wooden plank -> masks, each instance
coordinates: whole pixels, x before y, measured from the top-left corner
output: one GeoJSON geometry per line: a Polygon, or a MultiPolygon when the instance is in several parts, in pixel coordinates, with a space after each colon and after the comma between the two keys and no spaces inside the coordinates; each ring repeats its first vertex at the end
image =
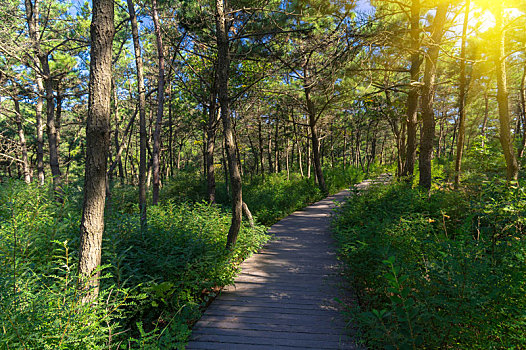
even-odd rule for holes
{"type": "Polygon", "coordinates": [[[285,306],[273,305],[275,306],[254,306],[253,304],[247,305],[219,304],[210,306],[206,311],[206,315],[214,315],[225,314],[223,315],[239,314],[243,315],[248,313],[257,314],[260,316],[269,315],[292,315],[296,317],[309,316],[317,316],[323,319],[327,319],[327,316],[338,317],[339,315],[338,311],[330,310],[319,308],[306,307],[296,308],[289,308],[285,306]]]}
{"type": "MultiPolygon", "coordinates": [[[[315,329],[322,330],[332,329],[332,327],[340,328],[345,327],[345,322],[339,318],[334,318],[329,315],[324,317],[319,316],[299,317],[295,315],[279,314],[271,315],[267,314],[263,315],[251,314],[235,314],[213,313],[213,312],[209,314],[205,313],[204,317],[198,322],[198,326],[202,324],[211,325],[215,324],[219,327],[224,324],[235,323],[242,324],[242,323],[282,325],[295,326],[304,326],[311,330],[315,329]]],[[[341,328],[340,332],[344,330],[341,328]]]]}
{"type": "Polygon", "coordinates": [[[221,307],[240,306],[248,306],[266,308],[298,309],[307,309],[311,310],[322,309],[337,310],[337,308],[332,305],[325,303],[317,301],[305,301],[285,300],[287,301],[279,300],[257,299],[246,300],[246,299],[239,300],[239,298],[235,298],[231,299],[222,299],[219,303],[213,304],[221,307]]]}
{"type": "MultiPolygon", "coordinates": [[[[256,336],[246,337],[235,335],[224,335],[204,334],[196,337],[195,340],[202,341],[222,343],[230,343],[252,345],[266,345],[270,347],[279,346],[289,346],[305,348],[324,349],[338,349],[343,347],[343,342],[336,336],[330,340],[306,340],[294,337],[277,338],[256,336]]],[[[291,335],[295,335],[294,333],[290,333],[291,335]]]]}
{"type": "Polygon", "coordinates": [[[309,325],[292,325],[280,324],[258,323],[250,323],[246,322],[244,323],[236,322],[215,324],[208,321],[194,327],[198,330],[194,333],[198,334],[200,329],[211,328],[218,329],[247,330],[258,330],[271,332],[273,331],[277,331],[293,333],[299,333],[297,332],[316,334],[331,334],[340,335],[342,334],[340,330],[330,326],[324,326],[314,329],[309,325]]]}
{"type": "Polygon", "coordinates": [[[263,330],[241,329],[206,327],[202,327],[194,330],[197,335],[193,338],[196,339],[203,340],[203,334],[209,335],[226,336],[234,335],[249,339],[256,337],[261,337],[277,339],[300,339],[306,341],[332,341],[339,340],[338,334],[334,333],[316,333],[273,330],[263,330]]]}
{"type": "MultiPolygon", "coordinates": [[[[191,343],[185,348],[188,350],[225,350],[269,350],[269,346],[267,345],[248,344],[228,343],[207,342],[201,341],[196,341],[191,343]]],[[[303,347],[289,346],[272,346],[271,349],[274,350],[294,350],[303,349],[303,347]]]]}

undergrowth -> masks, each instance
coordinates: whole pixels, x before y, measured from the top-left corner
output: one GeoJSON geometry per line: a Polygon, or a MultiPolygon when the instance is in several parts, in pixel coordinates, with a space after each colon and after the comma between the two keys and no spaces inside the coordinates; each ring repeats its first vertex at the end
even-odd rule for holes
{"type": "MultiPolygon", "coordinates": [[[[200,316],[203,309],[223,286],[233,283],[240,262],[269,240],[262,225],[251,228],[243,223],[237,244],[230,253],[224,249],[231,219],[226,190],[218,180],[218,206],[203,203],[206,189],[204,182],[192,172],[182,172],[163,187],[161,206],[148,206],[148,231],[140,232],[136,188],[115,184],[107,203],[103,241],[100,296],[91,304],[80,303],[84,292],[78,288],[77,270],[82,191],[82,184],[71,184],[65,189],[64,204],[53,202],[53,194],[44,188],[14,180],[0,183],[0,349],[183,349],[190,334],[192,325],[200,316]]],[[[255,178],[244,186],[244,199],[260,223],[269,225],[322,197],[313,180],[292,173],[289,181],[285,174],[270,174],[264,178],[255,178]]],[[[354,169],[326,168],[327,182],[332,193],[361,180],[362,174],[354,169]]]]}
{"type": "Polygon", "coordinates": [[[101,293],[96,301],[88,305],[81,303],[82,293],[77,287],[77,276],[80,212],[79,203],[68,199],[81,197],[76,193],[69,193],[63,205],[53,203],[51,196],[42,189],[14,181],[0,185],[0,349],[113,349],[120,348],[161,349],[182,348],[190,333],[190,327],[199,316],[202,308],[220,287],[232,283],[240,261],[256,250],[268,239],[263,226],[252,228],[243,225],[236,248],[231,252],[225,251],[226,235],[230,222],[230,214],[220,207],[199,203],[167,201],[159,206],[149,208],[148,232],[141,232],[138,226],[139,220],[135,208],[126,201],[128,191],[116,191],[107,210],[106,225],[103,243],[103,259],[101,293]]]}
{"type": "MultiPolygon", "coordinates": [[[[260,222],[266,225],[271,225],[295,211],[303,208],[323,198],[324,196],[315,182],[314,175],[311,178],[303,177],[296,173],[291,173],[288,180],[287,173],[269,174],[264,177],[256,177],[243,186],[243,196],[244,200],[260,222]]],[[[333,168],[329,167],[324,169],[324,176],[331,195],[362,180],[363,174],[355,168],[349,167],[345,169],[338,167],[333,168]]]]}
{"type": "Polygon", "coordinates": [[[487,182],[464,191],[436,190],[429,195],[400,183],[372,188],[364,194],[352,196],[344,206],[341,214],[333,223],[333,229],[339,245],[339,254],[345,265],[348,278],[357,294],[357,302],[349,307],[348,318],[359,328],[362,338],[370,348],[401,349],[429,348],[482,349],[521,349],[526,347],[526,238],[525,234],[526,194],[524,187],[510,187],[498,182],[487,182]]]}

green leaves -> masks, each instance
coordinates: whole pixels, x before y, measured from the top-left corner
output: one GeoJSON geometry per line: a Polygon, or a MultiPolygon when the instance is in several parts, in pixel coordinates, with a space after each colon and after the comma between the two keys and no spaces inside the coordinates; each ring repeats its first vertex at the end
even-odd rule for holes
{"type": "Polygon", "coordinates": [[[352,197],[333,224],[335,235],[341,247],[340,254],[360,303],[347,314],[357,323],[368,345],[374,348],[410,349],[415,348],[507,348],[526,346],[524,315],[519,315],[526,307],[526,267],[524,260],[526,249],[522,219],[525,215],[526,198],[520,188],[511,188],[503,184],[491,183],[470,194],[437,190],[428,197],[399,183],[372,189],[362,195],[352,197]]]}
{"type": "Polygon", "coordinates": [[[230,253],[224,248],[231,217],[229,212],[220,207],[202,203],[166,201],[163,205],[150,208],[149,231],[143,234],[139,229],[137,210],[128,210],[135,197],[135,188],[115,188],[112,192],[112,209],[107,211],[103,241],[101,294],[95,303],[88,305],[81,303],[82,293],[77,287],[78,236],[80,188],[65,188],[67,201],[62,205],[56,204],[44,188],[8,180],[0,185],[0,260],[2,268],[0,278],[0,343],[15,349],[99,349],[116,348],[119,343],[142,349],[165,349],[184,344],[190,333],[189,327],[200,315],[200,309],[221,286],[232,283],[237,270],[237,263],[256,250],[269,239],[263,226],[257,226],[253,229],[243,225],[236,248],[230,253]]]}

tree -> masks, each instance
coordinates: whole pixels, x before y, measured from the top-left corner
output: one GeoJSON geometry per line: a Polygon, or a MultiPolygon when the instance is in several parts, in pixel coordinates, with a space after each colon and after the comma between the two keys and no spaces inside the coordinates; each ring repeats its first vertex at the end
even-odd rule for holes
{"type": "Polygon", "coordinates": [[[500,141],[506,162],[507,176],[507,181],[513,181],[518,179],[519,166],[516,158],[511,136],[510,116],[508,96],[509,96],[507,78],[506,63],[505,42],[505,37],[506,29],[504,25],[504,11],[501,3],[496,1],[494,12],[496,20],[495,32],[496,36],[496,44],[493,51],[493,60],[495,65],[497,82],[497,96],[500,130],[500,141]]]}
{"type": "Polygon", "coordinates": [[[465,121],[466,113],[465,108],[467,84],[466,81],[466,49],[467,33],[471,1],[467,0],[465,4],[465,10],[461,44],[459,90],[459,126],[457,148],[455,166],[455,184],[458,188],[460,181],[461,164],[465,140],[465,121]]]}
{"type": "Polygon", "coordinates": [[[40,185],[43,185],[45,180],[43,154],[44,154],[43,147],[44,140],[43,131],[43,122],[42,115],[43,107],[44,85],[42,77],[37,68],[39,66],[37,58],[41,53],[39,38],[39,24],[38,20],[39,14],[39,1],[37,0],[33,2],[30,0],[25,1],[26,20],[28,24],[30,38],[32,42],[32,47],[34,54],[31,56],[34,60],[35,79],[37,86],[36,122],[37,156],[37,164],[38,180],[40,185]]]}
{"type": "Polygon", "coordinates": [[[153,195],[152,204],[157,205],[159,200],[160,180],[160,159],[161,137],[161,125],[163,116],[164,102],[165,69],[164,49],[157,6],[157,1],[153,0],[152,5],[152,16],[154,24],[155,33],[158,56],[158,76],[157,99],[157,112],[155,124],[155,128],[153,138],[152,166],[153,180],[153,195]]]}
{"type": "Polygon", "coordinates": [[[426,189],[430,189],[431,185],[431,161],[434,147],[436,122],[433,107],[435,88],[435,84],[437,65],[441,42],[447,17],[447,13],[449,5],[446,1],[441,1],[437,7],[434,21],[431,30],[431,41],[428,48],[425,63],[424,84],[422,94],[422,119],[423,123],[421,131],[419,165],[420,174],[419,185],[426,189]]]}
{"type": "Polygon", "coordinates": [[[221,0],[216,0],[216,18],[217,62],[218,79],[217,83],[220,108],[220,115],[222,122],[228,162],[232,196],[232,220],[227,239],[227,248],[231,248],[236,243],[242,220],[242,187],[241,176],[236,155],[236,148],[234,140],[230,111],[228,91],[228,87],[230,64],[230,56],[228,38],[228,23],[226,14],[228,7],[227,1],[221,0]]]}
{"type": "Polygon", "coordinates": [[[80,233],[79,264],[79,274],[82,279],[82,287],[88,291],[83,301],[89,302],[98,296],[101,255],[104,226],[104,214],[107,174],[107,162],[110,140],[110,119],[111,109],[110,104],[111,86],[112,50],[113,37],[115,33],[114,20],[114,5],[112,0],[93,0],[91,31],[90,70],[88,110],[88,117],[86,127],[86,155],[84,197],[80,233]]]}
{"type": "Polygon", "coordinates": [[[144,77],[144,70],[139,35],[138,25],[134,5],[132,0],[127,0],[128,9],[130,16],[130,21],[132,32],[132,37],[134,49],[139,100],[139,126],[140,130],[139,163],[139,204],[141,228],[142,230],[146,229],[147,223],[147,214],[146,210],[147,205],[146,198],[146,174],[147,152],[146,145],[147,141],[146,120],[146,103],[144,77]]]}
{"type": "Polygon", "coordinates": [[[410,89],[408,93],[406,105],[407,125],[407,138],[405,156],[405,162],[402,176],[408,176],[408,181],[412,182],[416,157],[418,113],[418,104],[420,89],[419,83],[421,62],[420,47],[420,37],[421,33],[420,24],[420,15],[421,11],[420,0],[413,0],[411,4],[411,9],[410,24],[411,28],[410,33],[411,60],[410,73],[410,89]]]}

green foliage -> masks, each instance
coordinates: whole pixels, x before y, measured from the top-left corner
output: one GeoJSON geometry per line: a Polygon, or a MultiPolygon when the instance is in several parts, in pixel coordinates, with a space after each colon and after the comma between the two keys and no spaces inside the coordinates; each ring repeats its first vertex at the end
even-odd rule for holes
{"type": "Polygon", "coordinates": [[[15,180],[1,185],[0,190],[0,300],[0,343],[11,349],[106,349],[120,346],[147,349],[164,349],[183,346],[190,333],[189,327],[200,315],[202,308],[217,292],[219,287],[232,283],[240,262],[260,247],[268,239],[264,227],[258,226],[253,229],[242,226],[238,243],[232,251],[225,250],[227,232],[230,222],[230,214],[219,207],[201,203],[166,201],[163,205],[149,208],[148,232],[140,232],[138,215],[129,203],[134,202],[135,193],[133,189],[119,188],[115,190],[107,211],[105,232],[103,240],[103,276],[99,298],[90,305],[81,303],[83,293],[78,289],[77,264],[78,235],[80,218],[78,201],[81,196],[75,188],[68,188],[65,204],[53,203],[52,195],[35,186],[28,186],[15,180]]]}
{"type": "Polygon", "coordinates": [[[429,195],[401,184],[373,188],[365,194],[352,197],[344,207],[342,214],[334,223],[334,231],[340,246],[340,255],[347,269],[347,276],[357,292],[359,302],[349,313],[360,329],[364,339],[371,348],[401,349],[412,348],[449,348],[480,349],[501,348],[518,349],[526,346],[526,314],[526,244],[523,225],[526,205],[526,192],[521,188],[507,187],[504,183],[487,183],[470,192],[435,191],[429,195]]]}
{"type": "Polygon", "coordinates": [[[289,181],[285,173],[267,175],[263,178],[259,177],[244,186],[243,193],[243,197],[248,206],[259,221],[266,225],[270,225],[276,222],[280,219],[295,211],[304,207],[309,204],[314,202],[322,197],[321,193],[315,184],[313,178],[303,178],[298,174],[291,174],[289,181]]]}
{"type": "MultiPolygon", "coordinates": [[[[323,195],[314,181],[314,175],[310,178],[302,177],[297,173],[291,173],[287,181],[287,173],[281,173],[277,174],[268,174],[263,178],[258,176],[243,186],[243,198],[253,213],[262,224],[270,225],[285,217],[291,213],[317,201],[322,199],[323,195]]],[[[363,174],[355,168],[349,167],[345,169],[339,167],[323,169],[327,185],[329,189],[329,193],[333,194],[345,188],[348,188],[362,179],[363,174]]]]}

